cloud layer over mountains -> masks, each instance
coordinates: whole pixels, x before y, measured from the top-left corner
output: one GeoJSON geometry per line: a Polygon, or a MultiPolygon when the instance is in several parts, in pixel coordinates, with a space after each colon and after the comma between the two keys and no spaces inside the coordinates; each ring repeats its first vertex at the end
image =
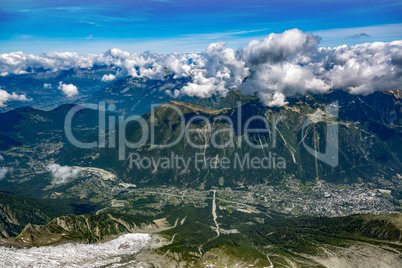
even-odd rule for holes
{"type": "Polygon", "coordinates": [[[91,54],[81,55],[74,53],[46,53],[36,56],[17,52],[6,54],[0,54],[0,71],[1,75],[14,74],[23,74],[30,70],[41,67],[52,71],[76,67],[81,68],[90,68],[96,65],[116,66],[116,74],[104,76],[103,81],[109,81],[130,75],[135,77],[139,76],[154,79],[164,79],[169,73],[175,77],[194,77],[183,89],[168,93],[174,96],[185,95],[203,97],[226,94],[232,90],[240,90],[243,94],[252,95],[256,94],[267,106],[281,106],[286,104],[286,96],[311,92],[325,92],[332,89],[345,89],[356,94],[364,94],[391,89],[402,89],[402,41],[367,43],[353,46],[319,47],[320,38],[293,28],[280,34],[271,34],[261,41],[253,40],[246,46],[235,50],[225,47],[225,42],[212,43],[202,54],[186,54],[178,52],[162,55],[146,52],[141,54],[112,49],[100,55],[91,54]]]}

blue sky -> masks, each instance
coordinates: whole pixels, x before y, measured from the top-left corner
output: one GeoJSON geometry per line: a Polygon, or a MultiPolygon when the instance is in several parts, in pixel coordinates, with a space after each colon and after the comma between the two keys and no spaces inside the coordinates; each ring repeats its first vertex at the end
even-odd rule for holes
{"type": "Polygon", "coordinates": [[[232,0],[199,1],[189,0],[153,0],[115,1],[105,0],[97,1],[75,0],[50,1],[2,0],[0,4],[0,53],[19,51],[36,54],[51,51],[73,51],[81,53],[101,53],[110,48],[115,47],[132,52],[142,52],[146,50],[163,53],[175,51],[192,52],[203,51],[209,43],[219,41],[228,41],[228,46],[235,48],[247,44],[251,39],[262,38],[272,32],[280,33],[287,29],[296,28],[322,36],[321,46],[330,46],[378,41],[390,41],[402,39],[402,1],[346,1],[340,0],[273,1],[251,0],[244,1],[232,0]]]}

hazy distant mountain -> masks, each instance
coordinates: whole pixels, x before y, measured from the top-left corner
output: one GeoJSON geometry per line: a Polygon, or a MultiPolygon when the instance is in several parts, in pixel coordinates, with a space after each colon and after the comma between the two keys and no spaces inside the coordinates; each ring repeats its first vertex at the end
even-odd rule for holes
{"type": "Polygon", "coordinates": [[[68,70],[62,70],[56,71],[41,69],[36,69],[32,72],[17,75],[11,74],[4,76],[0,76],[0,87],[10,94],[14,93],[19,94],[25,94],[27,101],[13,101],[7,102],[5,107],[0,107],[0,112],[8,111],[20,107],[24,107],[28,106],[38,108],[54,108],[61,104],[74,102],[78,98],[89,95],[102,88],[113,81],[106,81],[102,80],[103,75],[116,72],[112,67],[100,66],[96,66],[90,69],[73,68],[68,70]],[[64,84],[71,84],[77,87],[79,94],[71,98],[67,97],[58,87],[60,82],[64,84]]]}
{"type": "MultiPolygon", "coordinates": [[[[0,120],[2,123],[0,126],[0,148],[4,150],[16,145],[27,144],[32,144],[44,142],[66,142],[66,135],[64,130],[65,124],[65,119],[68,112],[78,105],[71,104],[65,104],[49,111],[45,111],[27,107],[18,108],[8,112],[0,114],[0,120]]],[[[74,116],[72,121],[73,133],[78,136],[84,136],[95,132],[98,128],[98,111],[86,108],[77,112],[74,116]]]]}
{"type": "MultiPolygon", "coordinates": [[[[85,98],[80,99],[78,103],[88,103],[97,104],[100,102],[104,102],[108,105],[113,104],[116,106],[116,112],[127,116],[132,115],[141,115],[151,110],[152,105],[157,105],[175,99],[169,94],[186,85],[189,80],[188,78],[175,79],[171,76],[167,76],[165,80],[154,80],[144,77],[135,77],[130,76],[118,80],[104,87],[98,91],[85,98]]],[[[191,99],[187,96],[179,99],[184,100],[191,99]]]]}

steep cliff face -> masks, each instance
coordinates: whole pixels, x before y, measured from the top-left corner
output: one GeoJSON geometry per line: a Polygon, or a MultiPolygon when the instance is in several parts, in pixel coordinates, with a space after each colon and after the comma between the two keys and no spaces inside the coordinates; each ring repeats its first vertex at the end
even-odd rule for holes
{"type": "Polygon", "coordinates": [[[19,223],[15,215],[8,205],[2,204],[0,204],[0,237],[9,237],[13,235],[15,231],[18,231],[19,227],[19,223]]]}

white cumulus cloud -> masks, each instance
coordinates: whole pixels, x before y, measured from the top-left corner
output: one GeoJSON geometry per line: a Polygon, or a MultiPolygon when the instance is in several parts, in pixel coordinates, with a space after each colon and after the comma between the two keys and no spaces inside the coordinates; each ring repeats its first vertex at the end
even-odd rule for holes
{"type": "Polygon", "coordinates": [[[368,94],[377,91],[382,91],[392,89],[402,89],[402,67],[398,62],[398,58],[402,50],[402,41],[396,41],[387,43],[379,42],[362,44],[354,46],[341,46],[334,48],[325,48],[319,49],[317,54],[320,58],[314,65],[322,75],[323,79],[326,79],[332,88],[339,89],[346,89],[355,94],[368,94]]]}
{"type": "Polygon", "coordinates": [[[4,167],[0,167],[0,181],[4,179],[8,171],[8,169],[4,167]]]}
{"type": "Polygon", "coordinates": [[[285,105],[289,103],[287,102],[286,101],[286,96],[282,93],[274,92],[276,93],[267,93],[261,92],[257,94],[257,95],[262,103],[266,106],[271,107],[280,107],[285,105]]]}
{"type": "Polygon", "coordinates": [[[112,74],[108,74],[107,76],[106,74],[102,77],[102,81],[105,82],[107,82],[112,81],[116,79],[116,76],[112,74]]]}
{"type": "Polygon", "coordinates": [[[219,79],[212,77],[207,78],[203,76],[201,72],[194,76],[193,82],[189,83],[180,90],[175,90],[173,95],[176,97],[183,95],[194,96],[204,98],[209,97],[215,95],[225,96],[229,91],[225,86],[224,82],[219,79]]]}
{"type": "Polygon", "coordinates": [[[68,97],[72,97],[78,94],[79,93],[77,87],[72,84],[64,84],[61,80],[59,83],[58,89],[62,90],[63,93],[68,97]]]}
{"type": "Polygon", "coordinates": [[[52,84],[44,83],[43,86],[44,89],[51,89],[52,88],[52,84]]]}
{"type": "Polygon", "coordinates": [[[54,178],[54,184],[62,184],[66,183],[69,178],[75,178],[79,175],[82,170],[78,168],[75,168],[67,166],[62,166],[58,164],[49,164],[46,169],[51,172],[54,178]]]}
{"type": "Polygon", "coordinates": [[[308,53],[314,50],[320,39],[312,34],[305,33],[297,29],[292,29],[280,34],[272,33],[262,41],[256,40],[251,41],[246,47],[239,49],[239,53],[248,65],[257,65],[269,62],[273,63],[286,60],[295,55],[308,53]]]}
{"type": "Polygon", "coordinates": [[[11,93],[11,94],[1,88],[0,89],[0,107],[5,107],[7,102],[12,101],[27,101],[29,100],[26,96],[25,94],[16,94],[15,92],[11,93]]]}

